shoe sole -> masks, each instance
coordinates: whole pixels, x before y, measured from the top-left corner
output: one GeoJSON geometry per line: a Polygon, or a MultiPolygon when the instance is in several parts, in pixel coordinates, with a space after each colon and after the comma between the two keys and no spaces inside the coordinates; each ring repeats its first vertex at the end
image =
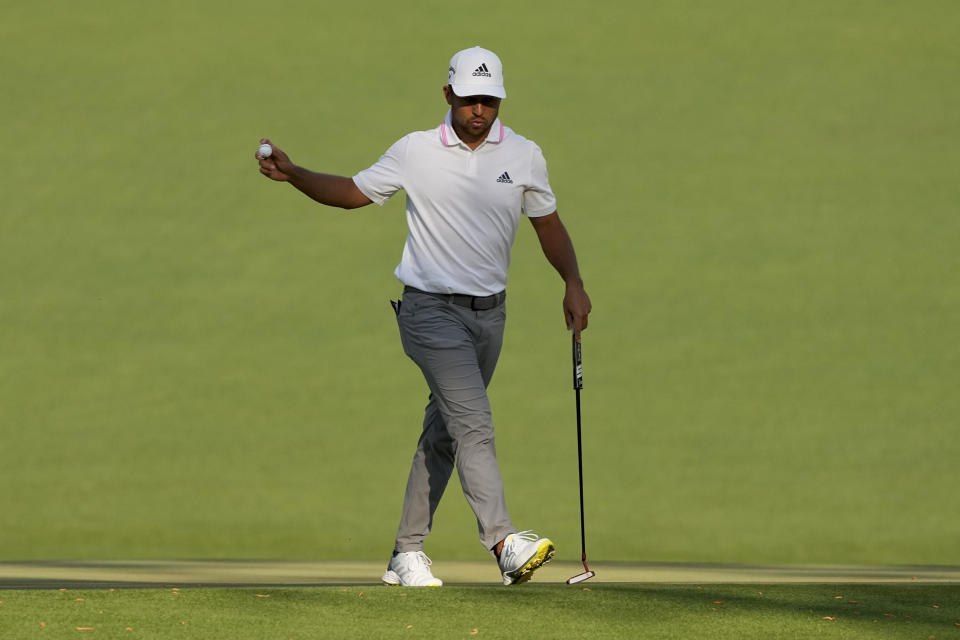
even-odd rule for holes
{"type": "MultiPolygon", "coordinates": [[[[392,571],[388,571],[382,576],[381,580],[382,584],[391,587],[397,587],[404,586],[396,573],[392,571]]],[[[437,584],[419,585],[422,587],[438,587],[442,586],[442,581],[441,584],[437,584]]]]}
{"type": "Polygon", "coordinates": [[[553,542],[548,539],[542,539],[539,544],[536,552],[514,575],[510,576],[511,580],[510,585],[522,584],[530,580],[534,571],[550,561],[555,554],[555,546],[553,542]]]}

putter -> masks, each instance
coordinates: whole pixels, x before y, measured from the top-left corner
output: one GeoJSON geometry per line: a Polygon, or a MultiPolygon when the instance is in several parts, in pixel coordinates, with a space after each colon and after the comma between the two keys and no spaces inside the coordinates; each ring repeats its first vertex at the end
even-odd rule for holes
{"type": "Polygon", "coordinates": [[[583,386],[581,344],[574,330],[572,343],[573,365],[573,385],[576,397],[577,442],[579,479],[580,519],[582,559],[584,572],[574,576],[567,580],[567,584],[575,584],[589,579],[597,575],[587,566],[587,560],[585,540],[584,513],[583,478],[581,419],[581,409],[580,392],[583,386]]]}

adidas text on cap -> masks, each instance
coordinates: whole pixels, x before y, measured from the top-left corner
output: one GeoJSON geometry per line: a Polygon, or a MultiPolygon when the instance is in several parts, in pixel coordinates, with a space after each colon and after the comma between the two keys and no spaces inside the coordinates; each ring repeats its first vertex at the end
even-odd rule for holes
{"type": "Polygon", "coordinates": [[[486,95],[501,98],[506,98],[506,93],[504,88],[502,64],[498,56],[490,51],[477,46],[457,52],[450,61],[448,75],[448,83],[456,95],[462,97],[478,95],[486,95]]]}

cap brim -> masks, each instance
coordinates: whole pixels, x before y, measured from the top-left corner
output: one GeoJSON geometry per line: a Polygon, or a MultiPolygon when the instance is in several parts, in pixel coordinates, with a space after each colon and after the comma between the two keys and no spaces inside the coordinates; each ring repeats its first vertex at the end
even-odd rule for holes
{"type": "Polygon", "coordinates": [[[465,97],[481,95],[490,96],[502,99],[506,98],[506,94],[505,90],[502,86],[469,84],[456,83],[450,85],[454,93],[459,97],[465,97]]]}

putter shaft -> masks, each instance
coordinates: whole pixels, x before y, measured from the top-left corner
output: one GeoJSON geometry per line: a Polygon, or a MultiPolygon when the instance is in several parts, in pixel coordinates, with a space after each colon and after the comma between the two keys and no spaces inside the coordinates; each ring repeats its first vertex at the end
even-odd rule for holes
{"type": "Polygon", "coordinates": [[[582,562],[585,572],[569,578],[566,584],[575,584],[594,577],[595,573],[588,568],[586,555],[583,475],[582,434],[581,417],[581,390],[583,385],[581,344],[574,331],[572,344],[573,366],[573,383],[576,399],[576,416],[577,438],[578,466],[580,519],[582,562]]]}

